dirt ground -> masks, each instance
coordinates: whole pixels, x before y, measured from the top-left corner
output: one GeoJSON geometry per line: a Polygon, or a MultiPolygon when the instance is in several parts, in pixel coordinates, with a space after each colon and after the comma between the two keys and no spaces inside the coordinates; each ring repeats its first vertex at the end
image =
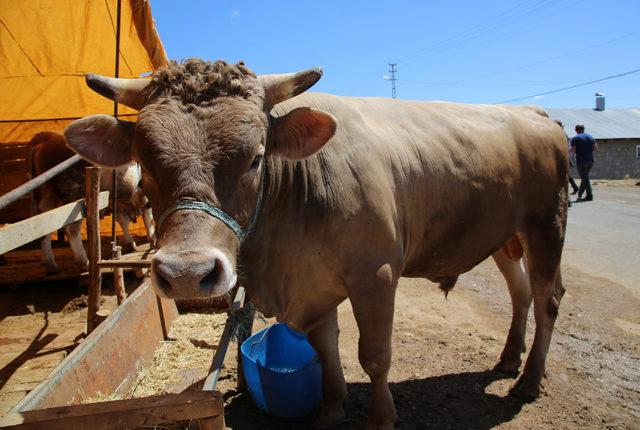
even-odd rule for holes
{"type": "MultiPolygon", "coordinates": [[[[0,415],[7,412],[38,384],[78,345],[86,326],[86,298],[83,294],[85,289],[72,282],[61,281],[38,285],[30,285],[12,288],[3,287],[0,291],[0,415]]],[[[116,307],[115,296],[111,293],[102,300],[102,308],[112,310],[116,307]]]]}

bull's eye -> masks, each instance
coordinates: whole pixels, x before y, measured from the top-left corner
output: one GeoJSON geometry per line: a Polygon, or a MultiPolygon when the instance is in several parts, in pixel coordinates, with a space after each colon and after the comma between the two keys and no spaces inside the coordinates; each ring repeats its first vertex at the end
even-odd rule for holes
{"type": "Polygon", "coordinates": [[[250,169],[251,170],[253,171],[258,169],[262,160],[263,156],[262,154],[258,154],[254,159],[251,164],[250,169]]]}

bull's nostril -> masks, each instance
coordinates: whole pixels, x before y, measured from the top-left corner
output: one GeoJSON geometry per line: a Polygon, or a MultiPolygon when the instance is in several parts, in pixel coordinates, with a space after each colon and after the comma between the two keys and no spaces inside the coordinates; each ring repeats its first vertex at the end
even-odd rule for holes
{"type": "Polygon", "coordinates": [[[161,263],[159,259],[154,259],[153,263],[153,267],[155,274],[155,278],[159,287],[164,291],[167,292],[172,288],[170,281],[166,278],[170,276],[168,273],[165,273],[166,267],[165,265],[161,263]]]}
{"type": "Polygon", "coordinates": [[[217,285],[220,279],[223,272],[222,262],[216,258],[213,269],[205,276],[201,280],[199,284],[200,288],[208,291],[212,289],[216,285],[217,285]]]}
{"type": "Polygon", "coordinates": [[[169,291],[171,289],[171,285],[168,280],[165,279],[162,275],[158,273],[157,280],[160,288],[165,291],[169,291]]]}

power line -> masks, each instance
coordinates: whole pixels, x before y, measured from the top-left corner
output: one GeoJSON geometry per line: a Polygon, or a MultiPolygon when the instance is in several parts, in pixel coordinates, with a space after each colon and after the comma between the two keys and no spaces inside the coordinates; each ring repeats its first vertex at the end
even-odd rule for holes
{"type": "Polygon", "coordinates": [[[479,37],[517,21],[518,21],[540,10],[549,5],[554,6],[560,3],[552,0],[543,0],[520,10],[512,11],[516,8],[508,9],[513,12],[509,13],[502,17],[499,16],[507,13],[499,14],[497,19],[490,20],[487,26],[478,26],[466,31],[455,37],[447,39],[441,43],[437,44],[430,48],[427,48],[417,55],[413,55],[410,59],[403,61],[399,61],[404,65],[414,63],[422,60],[428,56],[433,57],[443,53],[449,52],[453,49],[465,44],[470,41],[477,41],[479,37]]]}
{"type": "MultiPolygon", "coordinates": [[[[477,76],[478,79],[488,78],[515,71],[521,70],[567,57],[576,55],[590,50],[596,48],[613,43],[623,39],[638,35],[640,31],[635,31],[629,33],[623,34],[596,44],[585,47],[577,50],[565,52],[564,53],[512,68],[499,71],[485,75],[477,76]]],[[[558,85],[582,82],[586,79],[581,79],[577,80],[524,84],[480,84],[460,82],[449,83],[437,82],[431,82],[408,80],[403,80],[403,82],[416,85],[435,86],[462,88],[500,88],[536,86],[558,85]]]]}
{"type": "Polygon", "coordinates": [[[636,73],[640,72],[640,68],[626,72],[601,78],[580,84],[562,88],[522,97],[507,100],[495,103],[493,104],[501,104],[514,102],[523,100],[535,97],[556,93],[567,90],[584,86],[595,83],[612,79],[636,73]]]}
{"type": "Polygon", "coordinates": [[[633,32],[624,34],[597,44],[573,51],[571,51],[531,63],[512,68],[481,76],[477,76],[477,78],[485,78],[492,77],[511,72],[521,70],[570,56],[572,56],[589,50],[615,42],[622,39],[640,34],[640,31],[635,31],[633,32]]]}
{"type": "Polygon", "coordinates": [[[441,47],[459,38],[465,37],[469,34],[496,20],[512,11],[517,9],[526,4],[531,2],[531,0],[527,0],[518,4],[515,6],[504,11],[481,23],[477,24],[469,29],[454,35],[413,52],[403,56],[398,59],[399,62],[409,61],[410,58],[441,47]]]}
{"type": "MultiPolygon", "coordinates": [[[[443,87],[466,88],[505,88],[528,87],[558,85],[577,83],[581,83],[585,81],[585,78],[582,79],[563,81],[546,82],[540,83],[516,84],[475,84],[453,83],[431,82],[409,80],[403,79],[403,82],[413,86],[417,85],[443,87]]],[[[591,77],[586,79],[592,79],[591,77]]]]}
{"type": "MultiPolygon", "coordinates": [[[[504,23],[498,23],[478,33],[472,35],[459,43],[452,45],[432,54],[432,57],[441,54],[448,54],[450,55],[440,56],[436,61],[426,67],[432,67],[440,65],[445,60],[463,55],[466,50],[464,49],[461,51],[450,53],[451,50],[460,46],[467,42],[471,42],[472,45],[481,40],[483,36],[497,28],[502,28],[509,27],[512,23],[520,20],[545,6],[544,4],[540,4],[535,7],[525,11],[518,16],[509,17],[508,22],[504,23]]],[[[550,10],[561,4],[560,1],[552,4],[548,12],[533,19],[522,23],[504,32],[500,33],[492,39],[496,40],[508,35],[513,34],[514,31],[529,25],[533,22],[543,19],[564,9],[571,7],[585,0],[577,0],[573,2],[552,10],[550,10]]],[[[419,57],[406,63],[410,63],[423,60],[424,58],[419,57]]]]}

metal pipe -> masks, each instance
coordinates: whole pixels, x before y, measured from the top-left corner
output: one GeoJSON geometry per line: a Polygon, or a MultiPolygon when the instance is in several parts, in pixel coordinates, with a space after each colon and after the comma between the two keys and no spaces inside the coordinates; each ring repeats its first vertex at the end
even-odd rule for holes
{"type": "Polygon", "coordinates": [[[0,211],[19,199],[26,194],[32,191],[70,167],[77,163],[82,158],[77,154],[50,169],[11,191],[0,197],[0,211]]]}
{"type": "MultiPolygon", "coordinates": [[[[117,198],[117,170],[114,168],[112,175],[112,192],[111,196],[112,200],[112,221],[111,219],[112,259],[116,251],[117,244],[116,239],[116,226],[117,210],[116,206],[117,198]]],[[[119,78],[119,71],[120,59],[119,59],[121,27],[121,0],[117,0],[116,35],[115,58],[115,78],[119,78]]],[[[117,120],[118,116],[118,105],[117,101],[114,101],[113,115],[117,120]]]]}

